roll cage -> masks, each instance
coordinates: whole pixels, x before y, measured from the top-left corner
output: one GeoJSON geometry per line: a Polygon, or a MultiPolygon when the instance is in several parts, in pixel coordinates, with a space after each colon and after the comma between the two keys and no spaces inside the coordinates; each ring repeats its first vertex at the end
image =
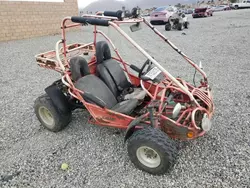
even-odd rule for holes
{"type": "MultiPolygon", "coordinates": [[[[67,86],[68,92],[69,94],[80,101],[85,102],[82,96],[84,92],[77,89],[74,85],[70,76],[69,63],[69,59],[73,52],[78,52],[79,55],[88,52],[95,52],[95,48],[97,40],[97,34],[102,35],[110,44],[117,56],[113,58],[122,64],[125,71],[134,85],[140,85],[147,93],[151,97],[152,101],[159,100],[160,102],[158,109],[159,117],[173,125],[176,125],[180,127],[187,126],[187,121],[190,117],[192,126],[187,129],[192,130],[200,130],[191,137],[194,138],[203,135],[204,133],[201,128],[197,126],[195,119],[196,112],[200,111],[207,114],[210,119],[214,111],[214,107],[211,93],[207,78],[206,73],[185,54],[180,50],[176,46],[145,19],[139,16],[122,19],[117,16],[106,16],[104,11],[104,16],[94,15],[83,15],[80,17],[76,16],[64,18],[61,24],[62,34],[62,39],[56,43],[55,51],[51,51],[36,55],[36,60],[40,66],[58,71],[62,74],[62,83],[67,86]],[[147,26],[164,41],[169,45],[203,76],[199,86],[195,87],[180,78],[176,78],[169,73],[164,67],[141,47],[127,34],[120,28],[120,24],[132,24],[136,25],[143,24],[147,26]],[[110,27],[114,28],[156,67],[164,74],[165,79],[156,85],[151,83],[146,82],[139,78],[139,79],[132,74],[129,73],[128,69],[131,65],[123,60],[117,49],[113,43],[105,33],[97,29],[97,26],[110,27]],[[169,118],[166,114],[161,114],[166,107],[164,104],[168,90],[173,90],[179,92],[188,97],[180,101],[184,102],[189,101],[192,107],[192,110],[188,104],[188,106],[175,121],[169,118]],[[94,42],[86,44],[76,43],[67,45],[65,33],[66,33],[66,29],[80,26],[89,24],[94,26],[94,42]],[[159,97],[158,94],[162,92],[159,97]]],[[[129,123],[136,118],[124,115],[116,117],[125,118],[121,120],[124,125],[117,125],[117,122],[109,122],[103,119],[99,123],[120,128],[127,128],[129,123]]],[[[96,112],[101,113],[94,105],[88,103],[88,109],[91,115],[95,117],[96,112]]],[[[89,63],[91,73],[95,73],[95,68],[96,60],[94,56],[89,63]]],[[[150,115],[149,112],[143,115],[146,117],[150,115]]],[[[109,113],[115,113],[108,110],[106,111],[109,113]]]]}

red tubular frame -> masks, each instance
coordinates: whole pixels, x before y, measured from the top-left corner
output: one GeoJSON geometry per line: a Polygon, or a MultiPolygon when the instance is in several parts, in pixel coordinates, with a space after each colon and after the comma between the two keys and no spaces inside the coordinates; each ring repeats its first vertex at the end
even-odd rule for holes
{"type": "MultiPolygon", "coordinates": [[[[184,128],[188,133],[191,132],[193,136],[189,137],[186,135],[171,134],[172,137],[186,140],[195,138],[201,136],[205,133],[201,128],[196,125],[195,118],[195,113],[199,111],[206,113],[211,117],[214,110],[212,98],[209,88],[205,72],[198,67],[195,63],[182,52],[153,26],[143,18],[138,18],[121,21],[115,18],[95,15],[82,15],[85,17],[104,19],[109,20],[109,25],[116,29],[127,40],[145,56],[153,62],[165,75],[165,80],[158,84],[154,84],[150,82],[143,81],[129,72],[127,67],[131,66],[123,60],[117,49],[108,36],[103,33],[102,31],[98,30],[96,24],[94,27],[94,42],[86,45],[77,45],[72,49],[67,49],[66,38],[66,29],[74,27],[81,26],[81,24],[72,24],[66,25],[66,22],[71,20],[71,17],[64,18],[61,24],[62,34],[62,40],[58,41],[56,47],[56,51],[52,51],[37,55],[37,60],[41,61],[46,59],[51,61],[55,61],[48,58],[56,56],[55,66],[51,68],[61,73],[62,75],[62,81],[68,88],[69,94],[83,103],[90,113],[94,120],[91,123],[100,125],[126,129],[130,123],[132,121],[136,118],[115,112],[111,110],[88,103],[83,99],[82,95],[85,91],[81,91],[74,87],[74,84],[71,79],[71,74],[69,70],[68,58],[67,54],[77,50],[85,49],[90,51],[90,45],[93,52],[94,52],[97,39],[97,34],[101,35],[109,42],[117,56],[112,58],[122,63],[124,69],[131,81],[131,83],[137,86],[141,85],[151,98],[151,101],[159,100],[159,105],[154,115],[156,120],[155,125],[156,127],[160,126],[161,128],[167,121],[167,126],[172,124],[176,127],[172,129],[184,128]],[[161,38],[176,51],[203,76],[204,80],[198,88],[196,88],[190,84],[179,78],[175,78],[128,36],[119,26],[120,24],[135,23],[139,23],[137,22],[144,23],[149,27],[161,38]],[[175,121],[168,117],[171,113],[167,110],[171,110],[175,107],[165,105],[167,90],[176,93],[180,93],[182,97],[181,99],[175,99],[175,102],[187,103],[189,104],[186,108],[181,110],[178,119],[175,121]],[[197,102],[197,98],[203,101],[207,107],[202,107],[200,103],[197,102]],[[59,44],[62,43],[62,49],[59,50],[59,44]],[[61,55],[59,51],[63,51],[61,55]],[[205,91],[201,89],[205,87],[205,91]],[[60,55],[64,56],[61,59],[60,55]]],[[[95,73],[95,58],[93,57],[89,64],[90,69],[93,74],[95,73]]],[[[146,124],[148,122],[149,114],[148,112],[144,116],[146,124]]],[[[41,62],[39,66],[44,66],[41,62]]]]}

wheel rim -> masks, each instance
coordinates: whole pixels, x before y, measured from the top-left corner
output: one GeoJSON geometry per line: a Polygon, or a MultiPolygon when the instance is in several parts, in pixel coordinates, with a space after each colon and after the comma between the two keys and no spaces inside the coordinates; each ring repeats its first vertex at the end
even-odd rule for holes
{"type": "Polygon", "coordinates": [[[46,125],[48,128],[53,128],[54,126],[54,120],[53,116],[49,110],[45,107],[40,107],[39,110],[39,115],[42,120],[46,125]]]}
{"type": "Polygon", "coordinates": [[[138,148],[136,152],[137,157],[140,162],[144,165],[150,168],[155,168],[159,166],[161,162],[161,159],[158,153],[153,149],[149,147],[145,146],[142,146],[138,148]]]}

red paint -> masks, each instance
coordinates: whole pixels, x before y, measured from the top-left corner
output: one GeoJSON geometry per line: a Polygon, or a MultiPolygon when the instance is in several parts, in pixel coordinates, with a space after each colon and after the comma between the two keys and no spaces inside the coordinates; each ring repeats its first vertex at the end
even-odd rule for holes
{"type": "MultiPolygon", "coordinates": [[[[213,98],[208,88],[207,78],[205,73],[189,58],[184,53],[180,52],[178,53],[203,76],[205,82],[201,82],[199,86],[195,87],[191,84],[177,77],[177,79],[183,86],[187,88],[190,93],[201,101],[198,105],[192,104],[187,94],[174,84],[170,78],[165,75],[165,79],[157,84],[143,81],[143,85],[147,90],[148,94],[151,98],[151,102],[144,101],[145,108],[154,101],[157,101],[157,105],[154,112],[155,122],[156,127],[159,127],[173,138],[177,138],[183,140],[187,140],[194,139],[205,134],[205,132],[197,125],[193,116],[198,110],[202,113],[207,113],[211,119],[214,109],[213,98]],[[186,108],[181,110],[177,119],[171,119],[171,117],[174,106],[169,104],[165,106],[165,102],[167,98],[166,93],[169,91],[174,94],[179,94],[172,100],[176,103],[180,103],[186,108]],[[177,128],[181,128],[182,131],[192,131],[194,135],[194,138],[189,138],[185,135],[178,134],[174,131],[181,130],[177,128]],[[166,122],[167,122],[173,126],[166,127],[166,122]]],[[[93,43],[85,44],[78,44],[78,43],[67,45],[66,42],[65,33],[67,28],[77,27],[81,24],[70,24],[68,25],[65,23],[71,19],[66,17],[62,22],[61,28],[62,30],[62,48],[60,49],[60,53],[63,57],[62,61],[65,67],[65,71],[62,71],[56,58],[56,51],[51,51],[36,55],[37,62],[39,66],[57,71],[62,74],[63,83],[68,87],[68,91],[70,95],[82,102],[89,112],[92,118],[89,121],[93,124],[104,126],[126,129],[128,126],[136,117],[124,115],[105,108],[101,108],[93,104],[88,103],[83,99],[82,95],[84,92],[75,88],[71,78],[71,74],[69,70],[69,66],[68,62],[71,57],[82,54],[86,52],[95,53],[95,47],[98,34],[102,35],[109,43],[112,47],[117,57],[113,57],[116,61],[120,62],[128,76],[132,84],[136,86],[140,86],[140,78],[137,76],[130,73],[130,64],[123,60],[117,49],[109,38],[101,31],[97,30],[97,26],[94,26],[94,39],[93,43]]],[[[136,19],[120,21],[114,19],[113,22],[118,24],[129,23],[144,22],[149,27],[161,38],[173,48],[178,50],[169,40],[144,19],[136,19]]],[[[91,74],[96,74],[96,58],[94,54],[88,62],[91,74]]],[[[144,114],[143,122],[148,124],[150,122],[149,118],[149,114],[148,112],[144,114]]],[[[109,19],[109,17],[101,16],[88,16],[89,17],[93,17],[109,19]]],[[[137,126],[138,129],[143,127],[137,126]]]]}

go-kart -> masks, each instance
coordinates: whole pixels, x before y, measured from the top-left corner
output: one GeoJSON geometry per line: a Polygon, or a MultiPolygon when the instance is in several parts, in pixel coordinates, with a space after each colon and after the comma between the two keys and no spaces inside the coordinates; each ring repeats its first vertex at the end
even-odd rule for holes
{"type": "Polygon", "coordinates": [[[171,29],[175,30],[179,30],[180,31],[184,29],[182,28],[188,29],[190,22],[189,24],[187,16],[183,13],[175,12],[177,13],[175,13],[171,16],[169,20],[165,25],[165,29],[166,31],[170,31],[171,29]]]}
{"type": "Polygon", "coordinates": [[[61,25],[62,33],[62,39],[57,42],[54,50],[36,55],[36,60],[39,66],[57,71],[62,76],[45,89],[45,94],[37,98],[34,105],[35,113],[42,125],[50,131],[57,132],[65,128],[71,122],[72,111],[79,108],[87,110],[90,114],[89,123],[92,124],[116,128],[125,129],[125,135],[124,142],[127,142],[127,150],[131,161],[138,168],[152,174],[163,174],[171,170],[175,163],[178,151],[175,139],[190,140],[203,136],[211,127],[211,120],[214,109],[213,99],[207,77],[204,71],[172,43],[134,9],[129,18],[124,18],[121,12],[104,11],[104,16],[92,15],[75,16],[64,18],[61,25]],[[198,72],[204,77],[197,86],[193,85],[180,78],[175,78],[155,59],[150,55],[121,29],[119,25],[131,23],[130,30],[134,32],[140,29],[140,24],[146,25],[185,59],[198,72]],[[138,67],[123,60],[118,50],[113,43],[97,26],[110,27],[115,29],[141,53],[145,56],[147,60],[142,67],[138,67]],[[80,43],[68,44],[65,36],[66,28],[79,27],[83,25],[93,25],[94,33],[93,42],[84,44],[80,43]],[[103,36],[105,40],[97,42],[97,35],[103,36]],[[117,56],[111,57],[111,47],[117,56]]]}

